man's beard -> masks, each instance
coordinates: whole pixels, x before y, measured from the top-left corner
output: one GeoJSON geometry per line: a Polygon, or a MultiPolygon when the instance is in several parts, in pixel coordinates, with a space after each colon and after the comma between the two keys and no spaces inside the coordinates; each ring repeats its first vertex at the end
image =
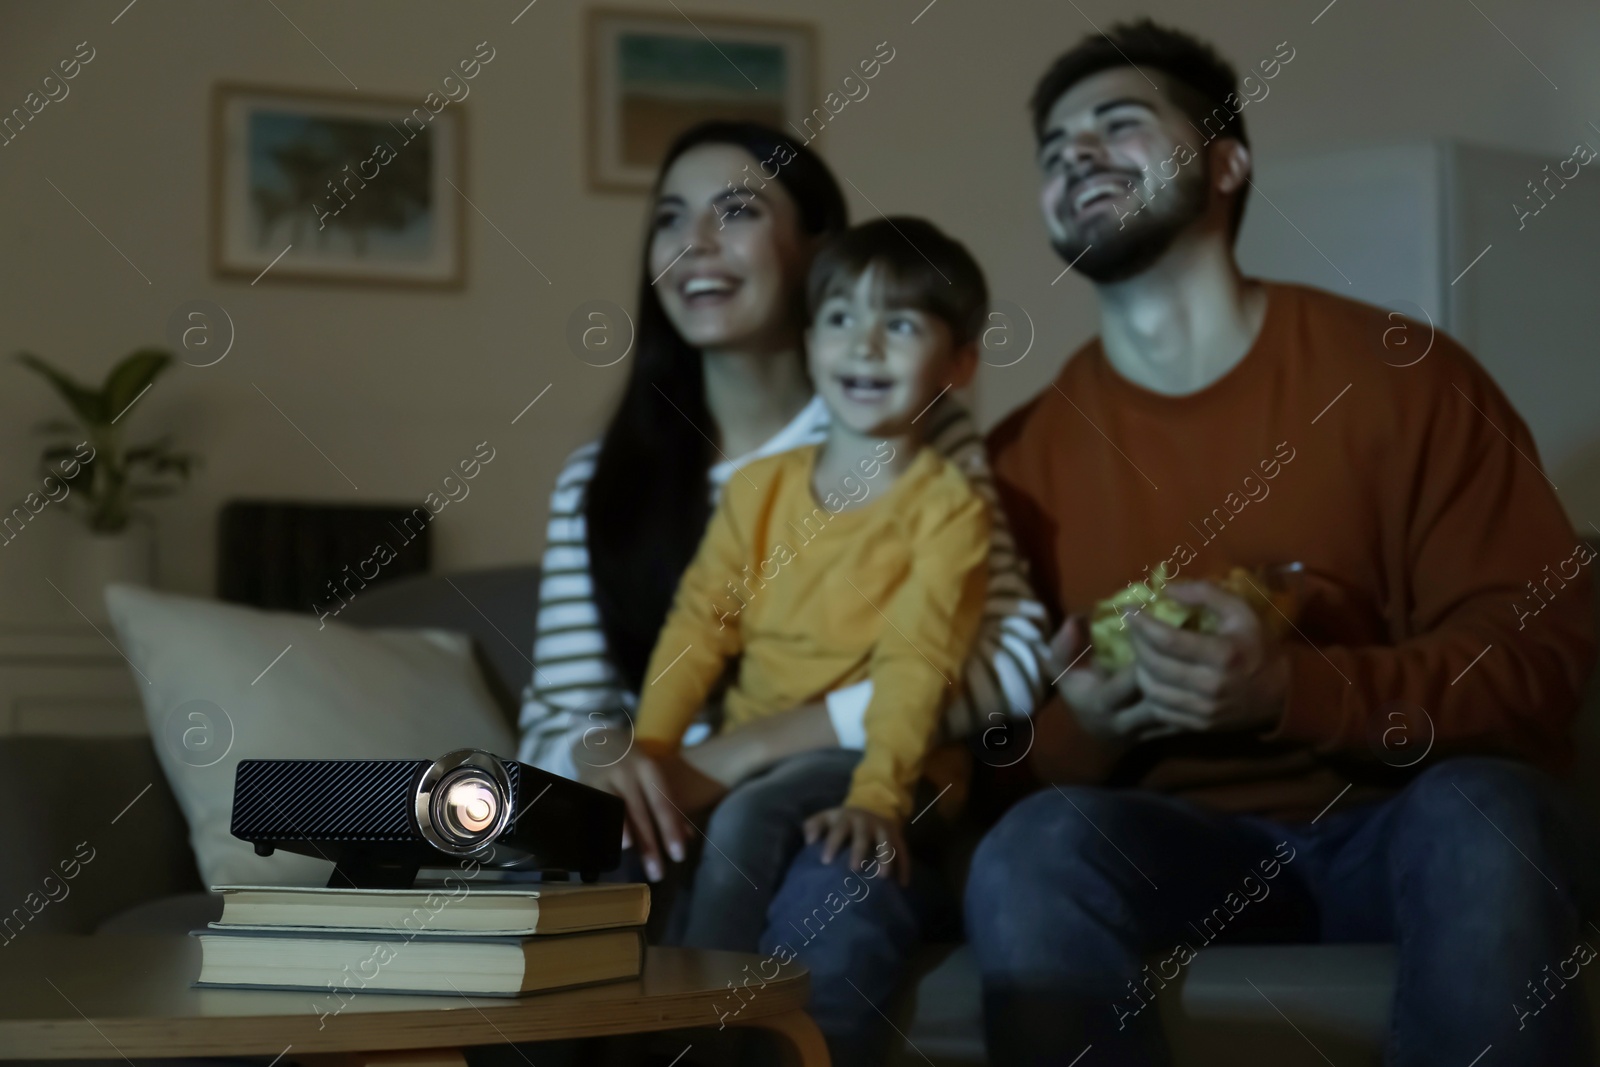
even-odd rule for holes
{"type": "MultiPolygon", "coordinates": [[[[1061,258],[1096,283],[1120,282],[1144,272],[1165,254],[1179,234],[1205,213],[1209,185],[1205,169],[1205,157],[1194,160],[1191,168],[1180,167],[1178,175],[1152,190],[1137,189],[1146,206],[1135,208],[1120,218],[1101,216],[1092,219],[1087,226],[1073,228],[1069,236],[1051,241],[1061,258]]],[[[1062,206],[1070,205],[1070,183],[1062,206]]],[[[1129,178],[1137,183],[1141,175],[1129,174],[1129,178]]]]}

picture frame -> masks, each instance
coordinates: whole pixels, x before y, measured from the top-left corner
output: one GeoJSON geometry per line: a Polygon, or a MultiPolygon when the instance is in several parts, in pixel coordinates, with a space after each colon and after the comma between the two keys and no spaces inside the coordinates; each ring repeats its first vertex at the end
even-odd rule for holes
{"type": "Polygon", "coordinates": [[[680,132],[701,121],[716,118],[756,120],[780,129],[794,129],[815,103],[812,98],[816,84],[816,32],[810,24],[765,19],[604,8],[588,10],[585,52],[587,67],[587,184],[596,191],[635,192],[649,190],[668,147],[680,132]]]}
{"type": "Polygon", "coordinates": [[[421,99],[219,82],[212,94],[211,211],[211,262],[214,275],[260,282],[316,282],[451,289],[463,286],[465,261],[466,117],[461,105],[430,93],[427,100],[441,102],[437,111],[421,99]]]}

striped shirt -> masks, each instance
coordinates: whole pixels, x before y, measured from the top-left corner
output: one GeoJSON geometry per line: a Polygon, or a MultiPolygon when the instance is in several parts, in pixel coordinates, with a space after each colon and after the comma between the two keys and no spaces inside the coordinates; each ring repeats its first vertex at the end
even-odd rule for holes
{"type": "MultiPolygon", "coordinates": [[[[597,440],[574,451],[558,476],[552,497],[541,575],[531,680],[523,692],[518,760],[567,777],[576,777],[576,749],[586,747],[585,761],[597,766],[616,761],[623,753],[600,750],[601,728],[630,726],[639,695],[627,689],[610,658],[593,594],[586,541],[584,494],[600,448],[597,440]]],[[[965,738],[1008,716],[1028,716],[1041,700],[1047,684],[1046,612],[1030,586],[997,496],[982,440],[965,408],[949,397],[938,400],[930,413],[929,445],[954,463],[991,508],[992,526],[986,611],[958,693],[945,713],[946,736],[965,738]]],[[[755,459],[824,440],[830,414],[820,398],[815,398],[785,427],[749,455],[714,465],[707,474],[713,503],[734,471],[755,459]]],[[[873,683],[869,680],[827,695],[830,715],[843,744],[860,747],[861,725],[873,683]]],[[[710,729],[702,724],[683,739],[686,745],[705,739],[710,729]]]]}

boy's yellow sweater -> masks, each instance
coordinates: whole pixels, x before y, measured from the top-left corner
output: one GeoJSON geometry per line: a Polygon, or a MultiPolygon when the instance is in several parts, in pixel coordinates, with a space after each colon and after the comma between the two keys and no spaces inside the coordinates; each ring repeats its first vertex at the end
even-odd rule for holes
{"type": "Polygon", "coordinates": [[[956,467],[925,446],[892,486],[877,488],[886,480],[877,461],[862,461],[862,477],[850,477],[819,500],[811,485],[819,446],[809,446],[753,462],[729,480],[694,560],[685,573],[647,669],[636,722],[637,744],[649,754],[673,751],[732,656],[739,657],[737,676],[725,699],[725,729],[792,710],[833,690],[871,678],[874,684],[865,718],[866,746],[844,803],[899,819],[907,817],[923,761],[937,737],[941,708],[955,687],[980,621],[986,589],[990,523],[987,507],[956,467]]]}

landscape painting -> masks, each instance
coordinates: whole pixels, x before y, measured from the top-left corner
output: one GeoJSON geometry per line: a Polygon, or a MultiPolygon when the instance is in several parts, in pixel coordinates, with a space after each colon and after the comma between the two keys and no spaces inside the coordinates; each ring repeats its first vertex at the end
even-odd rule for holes
{"type": "Polygon", "coordinates": [[[214,115],[213,262],[218,274],[260,281],[332,281],[450,286],[461,284],[462,242],[462,124],[460,106],[432,109],[417,102],[224,86],[217,90],[214,115]]]}
{"type": "Polygon", "coordinates": [[[813,35],[809,26],[703,16],[594,10],[590,14],[590,80],[589,169],[591,186],[602,189],[634,190],[648,188],[672,140],[685,129],[708,118],[758,121],[784,131],[806,112],[813,81],[813,35]]]}

